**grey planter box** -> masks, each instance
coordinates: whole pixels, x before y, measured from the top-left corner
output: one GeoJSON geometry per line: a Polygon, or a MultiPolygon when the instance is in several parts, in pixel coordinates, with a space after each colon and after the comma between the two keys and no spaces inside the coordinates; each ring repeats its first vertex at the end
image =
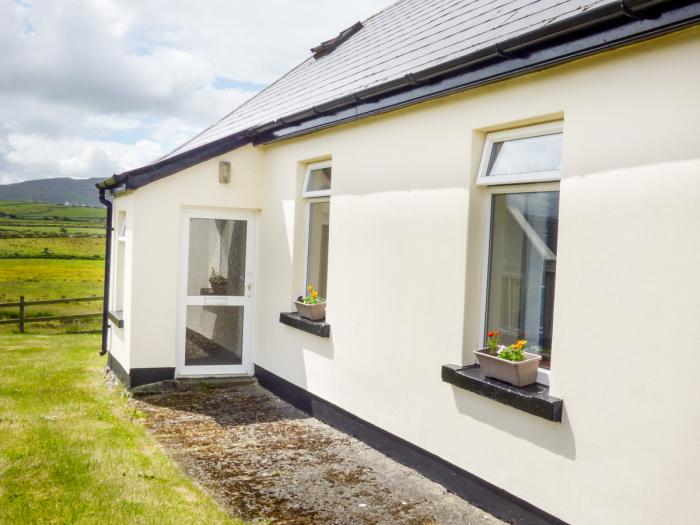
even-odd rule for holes
{"type": "Polygon", "coordinates": [[[301,317],[312,320],[321,320],[325,318],[326,314],[326,302],[315,304],[306,304],[299,301],[294,301],[297,311],[301,317]]]}
{"type": "Polygon", "coordinates": [[[482,369],[484,375],[521,387],[535,383],[537,378],[538,369],[542,356],[524,351],[525,359],[519,362],[512,362],[489,354],[488,349],[484,348],[474,352],[482,369]]]}

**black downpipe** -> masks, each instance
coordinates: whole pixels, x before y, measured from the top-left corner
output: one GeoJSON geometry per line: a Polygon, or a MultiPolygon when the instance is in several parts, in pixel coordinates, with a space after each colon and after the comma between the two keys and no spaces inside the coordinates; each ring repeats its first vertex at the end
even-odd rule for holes
{"type": "Polygon", "coordinates": [[[112,202],[105,197],[106,189],[99,188],[99,201],[106,207],[107,213],[105,232],[105,259],[104,282],[103,303],[102,326],[102,338],[100,355],[105,355],[107,352],[108,328],[109,330],[108,322],[110,286],[111,255],[112,235],[112,226],[113,222],[112,217],[112,202]]]}

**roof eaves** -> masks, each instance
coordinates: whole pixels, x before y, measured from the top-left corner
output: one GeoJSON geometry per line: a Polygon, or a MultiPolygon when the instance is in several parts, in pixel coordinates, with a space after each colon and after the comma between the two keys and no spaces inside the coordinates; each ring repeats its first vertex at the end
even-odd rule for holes
{"type": "Polygon", "coordinates": [[[136,189],[215,157],[226,153],[252,142],[253,134],[247,130],[240,132],[171,157],[158,162],[119,174],[97,184],[96,187],[100,189],[114,189],[120,187],[129,190],[136,189]]]}

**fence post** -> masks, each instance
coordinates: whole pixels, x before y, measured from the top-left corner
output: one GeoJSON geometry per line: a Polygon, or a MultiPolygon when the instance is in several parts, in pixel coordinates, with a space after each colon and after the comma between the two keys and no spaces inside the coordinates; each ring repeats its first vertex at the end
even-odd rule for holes
{"type": "Polygon", "coordinates": [[[25,298],[24,296],[20,296],[19,317],[19,332],[24,334],[25,330],[25,298]]]}

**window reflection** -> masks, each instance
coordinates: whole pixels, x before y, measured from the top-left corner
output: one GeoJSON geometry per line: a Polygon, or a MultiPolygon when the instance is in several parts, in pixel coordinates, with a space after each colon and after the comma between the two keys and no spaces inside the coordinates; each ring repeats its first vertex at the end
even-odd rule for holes
{"type": "Polygon", "coordinates": [[[501,331],[501,344],[510,344],[519,339],[528,340],[528,351],[543,354],[542,367],[549,368],[551,350],[552,328],[558,225],[559,191],[495,195],[493,199],[492,226],[489,267],[487,329],[501,331]]]}
{"type": "Polygon", "coordinates": [[[330,190],[331,186],[331,166],[322,168],[314,169],[309,170],[308,182],[305,191],[312,192],[326,190],[330,190]]]}
{"type": "Polygon", "coordinates": [[[242,361],[244,306],[187,306],[185,361],[185,366],[226,365],[240,365],[242,361]]]}
{"type": "Polygon", "coordinates": [[[243,296],[245,292],[247,221],[235,220],[192,218],[190,222],[187,291],[189,296],[214,295],[243,296]]]}
{"type": "Polygon", "coordinates": [[[555,133],[553,134],[536,136],[497,142],[493,144],[486,175],[489,176],[512,175],[560,170],[563,133],[555,133]]]}
{"type": "Polygon", "coordinates": [[[307,286],[312,285],[318,290],[321,297],[327,298],[328,249],[329,233],[329,215],[330,205],[329,201],[323,201],[310,203],[310,214],[309,231],[307,269],[307,286]]]}

